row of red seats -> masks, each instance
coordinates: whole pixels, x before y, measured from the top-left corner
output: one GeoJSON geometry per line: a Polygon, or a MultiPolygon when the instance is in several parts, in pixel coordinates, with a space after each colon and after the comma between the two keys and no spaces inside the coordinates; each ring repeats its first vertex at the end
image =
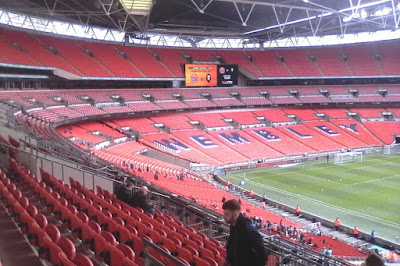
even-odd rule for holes
{"type": "Polygon", "coordinates": [[[337,98],[336,95],[345,96],[350,96],[349,89],[357,89],[359,93],[359,97],[348,98],[363,101],[371,101],[372,97],[381,101],[391,101],[390,97],[396,97],[400,95],[400,90],[398,86],[394,85],[386,85],[384,86],[326,86],[322,87],[318,86],[269,87],[243,87],[226,89],[167,89],[161,90],[157,89],[123,90],[115,90],[111,92],[107,90],[44,90],[39,93],[36,91],[16,91],[4,92],[0,95],[0,99],[11,101],[26,107],[34,107],[41,103],[47,106],[60,106],[60,100],[67,101],[70,105],[74,106],[85,103],[83,97],[89,97],[98,103],[104,103],[115,102],[111,96],[119,96],[132,106],[143,104],[148,104],[154,107],[152,110],[160,109],[160,107],[147,101],[141,94],[146,94],[150,95],[155,99],[157,104],[164,105],[162,108],[171,109],[168,105],[180,104],[179,108],[198,107],[214,107],[218,105],[222,106],[250,104],[258,104],[254,101],[258,100],[264,104],[272,104],[271,100],[275,102],[296,101],[297,103],[306,102],[332,102],[339,101],[342,97],[337,98]],[[319,89],[327,89],[333,97],[329,99],[324,96],[320,95],[319,89]],[[385,98],[379,95],[377,90],[382,87],[388,89],[388,94],[385,98]],[[289,95],[289,90],[294,90],[298,91],[300,95],[299,99],[289,95]],[[205,99],[202,95],[204,92],[209,93],[216,102],[205,99]],[[270,99],[263,98],[260,94],[260,91],[265,91],[271,94],[270,99]],[[235,99],[231,94],[232,91],[239,93],[242,97],[240,101],[235,99]],[[181,102],[176,100],[173,94],[180,94],[185,100],[181,102]]]}
{"type": "MultiPolygon", "coordinates": [[[[4,173],[0,173],[0,190],[2,201],[7,208],[9,213],[14,217],[14,221],[19,225],[22,233],[27,235],[30,243],[38,248],[39,256],[53,264],[59,264],[67,266],[79,265],[84,266],[92,266],[93,264],[90,259],[81,253],[77,253],[74,245],[71,240],[61,235],[59,229],[55,226],[48,223],[46,216],[39,214],[37,208],[33,205],[30,202],[14,184],[6,177],[4,173]]],[[[39,194],[40,187],[38,187],[39,183],[33,179],[33,176],[22,170],[20,171],[28,176],[24,181],[26,189],[28,187],[39,194]],[[34,182],[29,182],[31,180],[34,182]]]]}
{"type": "MultiPolygon", "coordinates": [[[[156,244],[168,254],[175,254],[183,261],[196,262],[200,265],[209,266],[217,265],[215,258],[221,263],[226,255],[225,249],[218,242],[209,239],[205,235],[196,233],[192,228],[184,227],[182,223],[176,221],[170,216],[165,216],[160,212],[156,212],[156,217],[146,214],[140,209],[133,208],[118,200],[113,195],[99,187],[96,189],[101,193],[96,193],[85,188],[77,182],[70,178],[71,188],[62,184],[49,174],[42,171],[42,175],[46,183],[50,183],[65,193],[67,198],[76,194],[75,190],[79,193],[83,194],[85,198],[91,200],[96,208],[101,210],[106,217],[111,218],[114,222],[107,220],[97,222],[100,226],[96,227],[103,230],[101,234],[105,237],[107,241],[113,245],[117,242],[133,245],[133,249],[137,255],[144,251],[141,243],[138,243],[140,238],[146,238],[147,240],[156,244]],[[128,231],[130,232],[132,238],[132,234],[138,237],[129,240],[128,231]],[[105,231],[113,233],[110,235],[105,231]]],[[[166,259],[154,252],[149,253],[168,265],[172,265],[166,259]]],[[[94,216],[89,212],[87,213],[90,220],[94,216]]],[[[136,262],[141,264],[142,260],[139,258],[136,262]]]]}

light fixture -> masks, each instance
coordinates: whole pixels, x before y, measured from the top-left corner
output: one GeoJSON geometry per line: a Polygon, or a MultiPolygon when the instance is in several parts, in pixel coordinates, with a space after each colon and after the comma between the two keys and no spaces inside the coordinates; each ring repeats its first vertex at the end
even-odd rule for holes
{"type": "Polygon", "coordinates": [[[147,15],[149,14],[151,10],[153,5],[153,1],[151,0],[119,0],[120,2],[123,6],[125,10],[128,14],[137,15],[143,15],[141,16],[147,15]]]}

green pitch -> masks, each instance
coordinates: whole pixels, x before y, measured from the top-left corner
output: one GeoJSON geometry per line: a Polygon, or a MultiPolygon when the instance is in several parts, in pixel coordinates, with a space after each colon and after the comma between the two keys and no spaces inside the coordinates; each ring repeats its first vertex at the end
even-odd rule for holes
{"type": "Polygon", "coordinates": [[[246,181],[245,188],[252,189],[261,196],[264,192],[268,198],[293,207],[299,204],[302,210],[333,221],[336,217],[340,218],[343,224],[351,227],[358,226],[360,230],[369,234],[373,229],[378,236],[397,243],[400,238],[400,155],[374,155],[365,155],[362,162],[354,162],[338,165],[324,161],[315,161],[302,164],[294,167],[284,168],[271,167],[229,172],[225,178],[237,185],[244,177],[246,181]]]}

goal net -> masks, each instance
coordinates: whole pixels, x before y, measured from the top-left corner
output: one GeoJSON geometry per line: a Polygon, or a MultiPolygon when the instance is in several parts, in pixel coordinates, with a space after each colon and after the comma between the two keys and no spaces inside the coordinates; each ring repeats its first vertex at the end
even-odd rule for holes
{"type": "Polygon", "coordinates": [[[343,153],[340,153],[334,154],[334,161],[333,159],[334,164],[340,164],[354,162],[362,162],[363,160],[363,156],[362,152],[347,152],[343,153]]]}

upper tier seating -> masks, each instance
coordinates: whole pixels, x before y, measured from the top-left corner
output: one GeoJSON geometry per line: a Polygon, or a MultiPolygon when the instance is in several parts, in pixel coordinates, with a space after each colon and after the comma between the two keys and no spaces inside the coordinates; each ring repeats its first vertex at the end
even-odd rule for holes
{"type": "Polygon", "coordinates": [[[236,64],[239,66],[239,70],[243,71],[255,77],[258,77],[263,76],[262,72],[256,67],[254,63],[250,62],[246,57],[246,56],[242,51],[238,52],[238,51],[219,50],[215,52],[217,56],[218,55],[221,56],[224,61],[229,64],[236,64]]]}
{"type": "Polygon", "coordinates": [[[310,59],[305,50],[301,50],[294,49],[290,50],[280,50],[276,52],[285,59],[285,63],[289,68],[295,76],[299,76],[316,77],[321,76],[321,74],[314,64],[310,59]]]}
{"type": "Polygon", "coordinates": [[[308,49],[309,53],[315,57],[317,61],[316,61],[318,65],[322,71],[325,76],[352,76],[351,71],[345,62],[340,59],[340,52],[338,48],[330,47],[324,47],[322,48],[318,48],[308,49]]]}
{"type": "Polygon", "coordinates": [[[42,64],[42,65],[46,66],[59,68],[74,74],[79,75],[81,74],[66,61],[61,57],[54,53],[49,50],[49,47],[44,46],[39,40],[34,37],[36,36],[25,32],[17,31],[13,31],[3,30],[3,37],[8,40],[19,44],[27,50],[24,51],[42,64]]]}
{"type": "Polygon", "coordinates": [[[120,55],[118,54],[118,50],[113,46],[108,44],[89,42],[83,41],[79,41],[78,44],[82,47],[94,53],[96,59],[102,64],[111,72],[116,76],[121,77],[144,77],[144,75],[140,72],[136,68],[129,59],[125,59],[120,55]]]}
{"type": "Polygon", "coordinates": [[[139,47],[135,47],[133,50],[132,47],[122,46],[116,46],[118,50],[122,51],[127,55],[129,60],[136,66],[148,77],[167,78],[171,78],[173,77],[171,73],[152,56],[149,51],[145,48],[139,47]]]}
{"type": "Polygon", "coordinates": [[[255,51],[247,51],[246,53],[253,58],[254,63],[262,73],[264,77],[288,77],[292,76],[290,72],[286,69],[284,64],[279,60],[277,55],[274,51],[270,51],[268,50],[263,52],[255,51]]]}
{"type": "Polygon", "coordinates": [[[104,43],[63,38],[20,31],[14,31],[2,28],[0,32],[0,49],[5,52],[0,55],[0,62],[25,65],[55,67],[79,76],[92,77],[157,78],[183,78],[183,64],[188,63],[182,56],[187,53],[195,60],[206,62],[217,62],[216,56],[221,56],[223,62],[229,64],[238,64],[240,71],[251,78],[268,77],[284,77],[355,76],[398,75],[400,70],[397,64],[399,56],[396,52],[397,41],[390,41],[377,44],[373,48],[369,45],[345,45],[338,47],[331,47],[300,49],[268,49],[264,51],[246,50],[202,50],[163,48],[149,48],[130,46],[125,46],[115,43],[104,43]],[[348,57],[346,61],[342,58],[348,57]]]}
{"type": "Polygon", "coordinates": [[[380,44],[376,46],[377,51],[381,57],[381,62],[383,70],[385,75],[399,75],[400,69],[399,65],[398,63],[400,59],[400,55],[397,51],[398,44],[395,42],[381,42],[383,43],[378,43],[380,44]]]}
{"type": "Polygon", "coordinates": [[[49,36],[41,35],[35,36],[42,42],[49,46],[53,47],[59,54],[63,59],[67,61],[84,76],[112,77],[114,75],[102,65],[98,62],[96,58],[90,56],[86,53],[83,50],[74,40],[70,39],[61,39],[49,36]]]}
{"type": "Polygon", "coordinates": [[[359,45],[355,46],[347,46],[343,47],[343,53],[349,58],[348,62],[355,76],[376,76],[383,75],[379,69],[378,61],[374,58],[375,54],[369,46],[363,45],[359,45]]]}
{"type": "Polygon", "coordinates": [[[183,65],[187,62],[183,59],[180,51],[176,49],[151,48],[150,47],[150,51],[158,55],[163,63],[167,66],[170,71],[178,78],[184,78],[184,74],[183,65]]]}

